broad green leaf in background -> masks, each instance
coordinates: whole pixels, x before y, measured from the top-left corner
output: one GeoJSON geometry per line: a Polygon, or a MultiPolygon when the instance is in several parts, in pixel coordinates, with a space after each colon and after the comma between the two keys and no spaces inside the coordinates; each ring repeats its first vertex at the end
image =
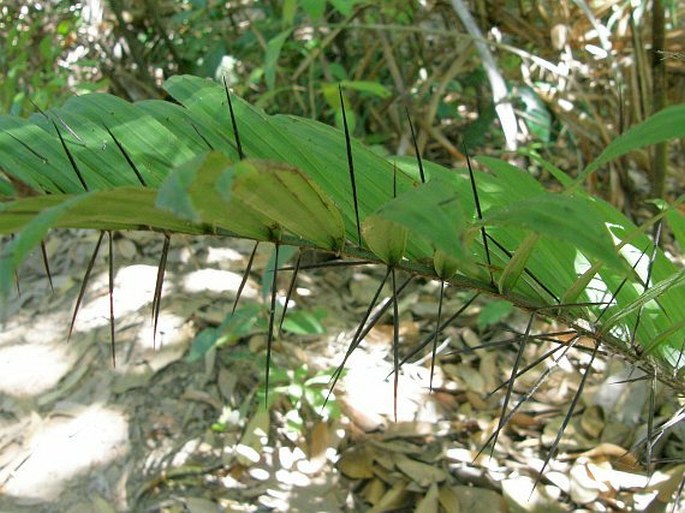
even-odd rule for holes
{"type": "Polygon", "coordinates": [[[541,166],[546,171],[556,178],[564,187],[570,187],[573,183],[573,179],[565,172],[556,166],[551,162],[543,158],[536,150],[528,148],[519,148],[518,153],[529,158],[541,166]]]}
{"type": "Polygon", "coordinates": [[[303,335],[310,335],[323,334],[325,329],[321,322],[327,313],[325,309],[318,309],[312,312],[303,310],[297,310],[289,311],[283,323],[283,330],[294,334],[303,335]]]}
{"type": "Polygon", "coordinates": [[[625,266],[613,246],[609,232],[602,222],[600,215],[591,200],[580,195],[574,197],[551,193],[543,193],[538,195],[500,207],[493,208],[485,212],[482,224],[489,226],[510,226],[535,232],[550,238],[561,240],[572,244],[585,254],[599,259],[618,270],[625,266]]]}
{"type": "Polygon", "coordinates": [[[545,143],[550,142],[552,117],[545,103],[533,89],[527,86],[518,87],[518,96],[524,105],[524,115],[522,116],[525,121],[528,128],[535,138],[545,143]]]}
{"type": "Polygon", "coordinates": [[[390,97],[391,93],[387,88],[378,82],[368,81],[343,80],[340,83],[343,89],[352,89],[361,92],[368,93],[381,98],[386,98],[390,97]]]}
{"type": "Polygon", "coordinates": [[[477,318],[477,325],[480,330],[484,329],[499,322],[503,321],[506,317],[510,315],[514,308],[513,304],[507,301],[491,301],[484,305],[477,318]]]}
{"type": "Polygon", "coordinates": [[[221,325],[215,328],[207,328],[198,333],[192,342],[187,359],[188,361],[193,362],[204,356],[208,351],[215,347],[229,345],[233,344],[241,338],[248,336],[256,331],[261,309],[260,305],[256,303],[247,303],[226,316],[221,325]]]}
{"type": "Polygon", "coordinates": [[[599,157],[589,164],[577,179],[576,183],[581,183],[594,171],[606,163],[633,150],[664,141],[672,139],[685,137],[685,102],[665,108],[654,114],[643,122],[632,127],[623,134],[612,141],[604,150],[599,157]]]}
{"type": "Polygon", "coordinates": [[[284,0],[282,10],[282,22],[285,27],[289,27],[293,25],[296,12],[297,8],[298,0],[284,0]]]}
{"type": "Polygon", "coordinates": [[[348,16],[352,14],[354,7],[358,4],[362,4],[368,0],[330,0],[330,2],[335,8],[339,12],[344,16],[348,16]]]}
{"type": "Polygon", "coordinates": [[[271,90],[274,88],[278,61],[283,45],[290,35],[293,30],[290,28],[283,31],[268,41],[264,61],[264,72],[266,84],[268,89],[271,90]]]}
{"type": "Polygon", "coordinates": [[[300,5],[309,18],[313,21],[318,21],[322,16],[325,10],[326,0],[299,0],[300,5]]]}

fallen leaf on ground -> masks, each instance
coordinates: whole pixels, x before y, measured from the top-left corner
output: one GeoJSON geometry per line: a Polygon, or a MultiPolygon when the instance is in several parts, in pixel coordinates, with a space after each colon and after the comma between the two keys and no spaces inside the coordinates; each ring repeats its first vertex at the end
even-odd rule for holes
{"type": "Polygon", "coordinates": [[[342,457],[339,463],[339,468],[344,475],[352,479],[362,479],[374,477],[373,462],[373,455],[370,449],[365,446],[353,448],[345,453],[342,457]]]}
{"type": "Polygon", "coordinates": [[[395,463],[398,469],[400,470],[411,479],[423,487],[426,487],[434,483],[444,481],[447,477],[447,473],[439,467],[420,462],[409,458],[405,456],[399,456],[395,463]]]}
{"type": "Polygon", "coordinates": [[[433,483],[428,490],[425,496],[418,501],[415,509],[415,513],[438,513],[439,509],[439,492],[437,484],[433,483]]]}
{"type": "Polygon", "coordinates": [[[408,483],[404,481],[398,481],[391,489],[387,491],[381,499],[368,513],[377,513],[386,512],[405,505],[405,501],[407,494],[407,487],[408,483]]]}
{"type": "Polygon", "coordinates": [[[462,511],[458,497],[455,491],[451,487],[447,486],[442,486],[439,490],[439,502],[442,507],[446,512],[453,513],[459,513],[462,511]]]}

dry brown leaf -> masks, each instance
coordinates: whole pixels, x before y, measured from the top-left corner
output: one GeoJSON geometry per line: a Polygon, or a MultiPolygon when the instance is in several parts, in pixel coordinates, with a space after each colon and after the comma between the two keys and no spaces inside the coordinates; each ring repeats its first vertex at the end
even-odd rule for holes
{"type": "Polygon", "coordinates": [[[383,452],[389,452],[401,454],[419,454],[423,453],[423,449],[415,444],[408,441],[400,440],[380,440],[382,441],[371,440],[370,442],[373,447],[383,452]]]}
{"type": "MultiPolygon", "coordinates": [[[[404,339],[411,338],[416,338],[420,329],[420,324],[416,322],[402,319],[399,325],[399,336],[404,339]]],[[[384,341],[390,343],[393,339],[393,335],[394,327],[389,324],[382,324],[374,327],[370,332],[377,332],[374,334],[384,341]]]]}
{"type": "Polygon", "coordinates": [[[218,411],[222,411],[223,405],[221,401],[206,391],[193,389],[186,389],[180,397],[182,400],[193,401],[204,403],[212,407],[218,411]]]}
{"type": "Polygon", "coordinates": [[[385,494],[381,499],[368,513],[382,513],[405,505],[405,501],[407,494],[407,482],[403,481],[399,481],[389,490],[385,494]]]}
{"type": "Polygon", "coordinates": [[[433,483],[428,490],[424,497],[416,504],[415,513],[439,513],[439,492],[437,484],[433,483]]]}
{"type": "Polygon", "coordinates": [[[391,452],[374,449],[374,456],[375,462],[383,468],[388,471],[393,471],[395,468],[395,455],[391,452]]]}
{"type": "Polygon", "coordinates": [[[540,423],[538,419],[526,413],[516,412],[512,417],[509,422],[513,426],[527,429],[535,427],[539,425],[540,423]]]}
{"type": "Polygon", "coordinates": [[[398,456],[395,463],[398,469],[414,481],[425,487],[437,482],[441,482],[447,479],[447,473],[442,469],[432,465],[413,460],[405,456],[398,456]]]}
{"type": "Polygon", "coordinates": [[[234,394],[239,375],[237,372],[231,371],[222,366],[219,370],[217,380],[219,391],[226,401],[234,401],[234,394]]]}
{"type": "Polygon", "coordinates": [[[433,434],[435,426],[434,424],[429,422],[409,421],[405,422],[399,422],[390,424],[384,433],[384,438],[415,438],[419,436],[428,436],[433,434]]]}
{"type": "Polygon", "coordinates": [[[480,361],[479,368],[479,372],[485,383],[484,388],[488,391],[492,390],[497,386],[499,374],[499,369],[496,362],[496,352],[486,351],[477,351],[476,353],[479,357],[480,361]]]}
{"type": "Polygon", "coordinates": [[[445,512],[450,513],[460,513],[461,509],[460,503],[457,495],[453,489],[449,486],[442,486],[439,490],[439,502],[445,512]]]}
{"type": "Polygon", "coordinates": [[[586,409],[583,413],[580,419],[580,425],[587,435],[595,439],[599,438],[604,428],[604,422],[601,410],[598,406],[594,406],[586,409]]]}
{"type": "Polygon", "coordinates": [[[400,479],[404,479],[401,473],[395,470],[388,470],[378,465],[373,466],[375,476],[377,477],[389,485],[393,485],[400,479]]]}
{"type": "Polygon", "coordinates": [[[374,478],[368,482],[361,492],[361,496],[368,502],[372,505],[377,505],[386,493],[386,485],[379,478],[374,478]]]}
{"type": "Polygon", "coordinates": [[[607,460],[619,468],[625,470],[635,470],[641,467],[633,454],[621,446],[609,443],[601,443],[595,447],[576,456],[579,457],[585,457],[594,460],[607,460]]]}
{"type": "Polygon", "coordinates": [[[488,409],[488,405],[486,401],[483,400],[479,393],[468,390],[465,394],[467,400],[474,410],[479,411],[483,411],[488,409]]]}
{"type": "Polygon", "coordinates": [[[339,465],[340,471],[346,476],[352,479],[364,479],[374,477],[373,460],[373,453],[366,445],[359,447],[355,447],[345,453],[340,460],[339,465]]]}
{"type": "Polygon", "coordinates": [[[309,461],[312,465],[308,467],[309,473],[316,473],[322,469],[326,462],[326,451],[330,445],[330,436],[328,424],[325,422],[319,422],[314,425],[311,431],[309,439],[309,461]]]}

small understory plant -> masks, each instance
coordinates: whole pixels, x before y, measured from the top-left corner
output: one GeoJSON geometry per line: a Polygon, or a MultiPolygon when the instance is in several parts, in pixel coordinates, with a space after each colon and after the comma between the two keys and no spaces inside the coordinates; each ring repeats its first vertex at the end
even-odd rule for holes
{"type": "MultiPolygon", "coordinates": [[[[558,183],[558,192],[549,192],[525,170],[493,157],[476,157],[463,169],[448,169],[433,163],[381,156],[351,138],[340,93],[343,131],[295,116],[264,114],[216,83],[191,76],[175,76],[165,83],[172,101],[148,100],[132,104],[103,93],[72,98],[63,105],[26,119],[10,116],[0,117],[0,194],[0,233],[13,236],[4,242],[0,256],[0,289],[9,294],[19,266],[52,228],[87,228],[101,232],[95,254],[106,237],[110,255],[110,281],[113,275],[112,233],[121,230],[152,230],[165,240],[153,302],[153,320],[159,315],[167,254],[175,234],[244,238],[273,246],[274,254],[266,304],[265,402],[274,390],[288,396],[297,412],[305,401],[316,407],[305,391],[311,384],[295,375],[285,390],[270,381],[272,343],[281,330],[302,259],[293,255],[289,290],[279,301],[278,274],[285,271],[281,256],[291,249],[321,251],[331,257],[319,266],[375,264],[383,268],[383,278],[349,343],[342,364],[330,377],[334,386],[352,353],[385,312],[392,314],[395,412],[402,393],[398,388],[398,370],[407,356],[399,353],[399,297],[411,279],[436,280],[440,286],[434,330],[411,354],[427,349],[434,357],[441,332],[479,295],[499,300],[480,318],[483,327],[506,316],[511,305],[528,313],[527,327],[511,342],[517,354],[505,391],[497,435],[520,406],[511,400],[516,380],[529,369],[521,361],[526,346],[540,340],[532,328],[536,319],[548,319],[567,327],[556,351],[590,340],[590,360],[546,463],[546,467],[576,407],[594,359],[601,353],[621,358],[643,370],[652,386],[659,380],[678,394],[684,394],[685,344],[685,270],[670,261],[658,244],[667,227],[682,248],[685,244],[685,225],[680,208],[684,198],[658,203],[658,214],[637,227],[610,204],[583,191],[583,181],[610,161],[641,147],[685,136],[685,104],[664,109],[616,139],[574,179],[548,161],[544,165],[558,183]],[[442,307],[446,286],[470,293],[465,307],[453,312],[442,307]],[[379,301],[384,286],[391,289],[389,300],[379,301]]],[[[195,346],[199,354],[226,338],[250,331],[258,320],[257,311],[236,302],[232,314],[195,346]]],[[[682,408],[659,426],[650,421],[644,452],[650,461],[654,443],[685,415],[682,408]]],[[[112,315],[111,326],[114,359],[114,320],[112,315]]]]}

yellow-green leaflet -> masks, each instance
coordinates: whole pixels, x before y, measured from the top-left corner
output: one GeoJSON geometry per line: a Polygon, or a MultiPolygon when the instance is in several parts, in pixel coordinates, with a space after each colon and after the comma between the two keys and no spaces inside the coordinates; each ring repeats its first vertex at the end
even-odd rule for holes
{"type": "Polygon", "coordinates": [[[343,247],[345,233],[342,218],[337,208],[311,179],[296,168],[283,163],[261,160],[251,160],[247,159],[235,164],[226,173],[232,173],[231,196],[239,200],[264,216],[272,220],[303,239],[316,243],[319,247],[337,252],[343,247]]]}
{"type": "Polygon", "coordinates": [[[397,265],[402,259],[406,250],[408,231],[405,227],[395,222],[376,215],[370,215],[362,222],[362,233],[364,240],[374,254],[382,261],[389,266],[397,265]]]}

